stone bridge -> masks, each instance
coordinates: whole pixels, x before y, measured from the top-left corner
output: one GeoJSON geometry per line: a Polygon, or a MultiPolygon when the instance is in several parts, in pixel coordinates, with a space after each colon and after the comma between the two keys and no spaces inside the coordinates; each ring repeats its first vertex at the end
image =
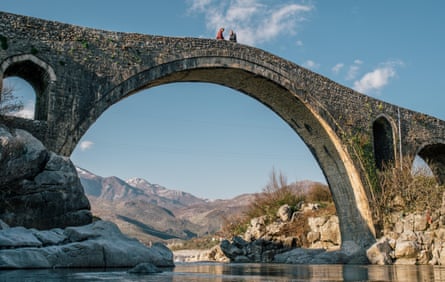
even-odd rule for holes
{"type": "Polygon", "coordinates": [[[375,231],[372,218],[374,174],[386,162],[411,159],[418,154],[428,163],[439,183],[445,183],[445,121],[406,109],[366,96],[286,60],[256,48],[226,41],[207,39],[166,37],[98,30],[0,12],[0,81],[7,77],[18,76],[29,82],[36,91],[35,116],[33,120],[2,117],[3,122],[11,126],[26,129],[39,139],[51,150],[59,154],[69,156],[81,138],[95,121],[112,105],[144,89],[173,82],[208,82],[232,88],[252,97],[272,110],[286,122],[301,138],[315,157],[331,189],[339,217],[342,242],[353,241],[366,248],[375,241],[375,231]]]}

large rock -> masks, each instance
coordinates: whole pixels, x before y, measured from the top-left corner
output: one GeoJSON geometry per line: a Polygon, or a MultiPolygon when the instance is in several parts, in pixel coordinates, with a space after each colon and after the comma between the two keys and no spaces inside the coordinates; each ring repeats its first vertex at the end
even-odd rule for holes
{"type": "Polygon", "coordinates": [[[283,222],[287,222],[291,220],[292,215],[292,211],[291,207],[287,204],[285,204],[280,207],[277,212],[277,217],[283,222]]]}
{"type": "Polygon", "coordinates": [[[382,237],[374,244],[367,250],[367,256],[371,264],[384,265],[388,265],[392,264],[392,259],[391,255],[392,251],[393,251],[388,238],[384,237],[382,237]]]}
{"type": "Polygon", "coordinates": [[[3,187],[15,181],[27,178],[32,178],[36,176],[44,165],[48,157],[48,152],[41,142],[34,138],[31,134],[26,131],[18,129],[10,129],[0,124],[0,187],[3,187]]]}
{"type": "Polygon", "coordinates": [[[69,158],[60,156],[45,149],[41,142],[25,131],[9,129],[0,125],[0,219],[11,226],[23,226],[28,228],[47,229],[70,226],[78,226],[92,223],[92,218],[89,202],[85,195],[76,170],[69,158]]]}
{"type": "Polygon", "coordinates": [[[14,228],[0,230],[0,240],[3,244],[0,250],[0,269],[23,268],[43,268],[68,267],[72,268],[83,267],[132,267],[141,263],[150,263],[156,266],[173,266],[173,254],[168,248],[159,243],[147,247],[135,239],[130,238],[121,233],[114,223],[103,221],[97,221],[86,226],[66,228],[61,235],[60,228],[43,232],[36,230],[26,230],[14,228]],[[6,241],[1,239],[11,237],[15,232],[18,236],[16,241],[6,246],[6,241]],[[56,236],[60,240],[47,240],[56,236]]]}

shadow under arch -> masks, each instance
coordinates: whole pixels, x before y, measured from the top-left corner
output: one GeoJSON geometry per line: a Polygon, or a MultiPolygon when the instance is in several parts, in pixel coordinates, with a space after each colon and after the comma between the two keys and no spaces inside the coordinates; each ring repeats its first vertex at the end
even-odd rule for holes
{"type": "Polygon", "coordinates": [[[304,91],[299,89],[288,79],[270,69],[250,62],[228,57],[194,57],[158,65],[140,72],[124,81],[101,98],[92,109],[89,117],[85,117],[78,126],[82,136],[92,124],[107,108],[125,98],[142,90],[165,84],[177,82],[205,82],[225,86],[241,92],[255,99],[273,111],[289,125],[300,137],[309,149],[319,165],[328,183],[332,193],[339,219],[342,242],[352,241],[363,247],[368,247],[375,242],[375,232],[367,196],[359,175],[349,155],[344,149],[339,138],[328,124],[333,124],[303,101],[301,96],[304,91]]]}
{"type": "Polygon", "coordinates": [[[426,144],[422,146],[417,155],[422,158],[429,167],[439,185],[445,185],[445,142],[436,140],[436,141],[430,144],[426,144]]]}
{"type": "Polygon", "coordinates": [[[385,166],[395,161],[394,138],[393,126],[387,117],[382,115],[377,118],[373,123],[372,127],[373,133],[374,152],[375,164],[378,170],[383,170],[385,166]]]}
{"type": "Polygon", "coordinates": [[[47,120],[48,116],[48,100],[51,92],[53,92],[52,86],[56,79],[55,73],[51,66],[32,54],[24,54],[20,55],[14,56],[8,58],[1,63],[1,82],[4,78],[16,76],[28,82],[34,90],[36,95],[34,119],[39,120],[47,120]]]}

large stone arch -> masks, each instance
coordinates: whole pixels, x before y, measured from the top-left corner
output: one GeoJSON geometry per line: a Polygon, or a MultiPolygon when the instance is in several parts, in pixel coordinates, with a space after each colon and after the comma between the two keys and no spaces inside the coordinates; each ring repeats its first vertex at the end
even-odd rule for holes
{"type": "Polygon", "coordinates": [[[21,78],[28,82],[33,88],[36,94],[34,119],[39,120],[48,120],[48,101],[49,97],[54,90],[53,87],[56,77],[54,70],[51,66],[34,55],[30,54],[23,54],[10,57],[5,60],[1,63],[1,68],[0,81],[3,81],[3,79],[11,76],[16,76],[21,78]]]}
{"type": "Polygon", "coordinates": [[[78,127],[82,136],[94,122],[107,108],[125,98],[136,93],[141,90],[164,84],[178,82],[208,82],[232,88],[252,97],[272,110],[286,122],[302,139],[314,156],[324,174],[331,189],[339,218],[342,237],[342,241],[353,241],[364,247],[368,247],[375,241],[374,228],[365,188],[349,154],[343,145],[341,140],[329,125],[335,123],[327,117],[323,117],[301,96],[305,93],[292,81],[268,68],[243,59],[226,57],[197,57],[183,59],[163,64],[144,70],[122,82],[102,97],[92,109],[89,116],[84,118],[78,127]]]}

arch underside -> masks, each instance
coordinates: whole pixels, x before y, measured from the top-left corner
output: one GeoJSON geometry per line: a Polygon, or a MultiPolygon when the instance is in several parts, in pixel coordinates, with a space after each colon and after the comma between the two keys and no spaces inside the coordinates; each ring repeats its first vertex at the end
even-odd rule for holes
{"type": "Polygon", "coordinates": [[[439,185],[445,185],[445,144],[432,144],[424,147],[418,154],[428,165],[430,168],[439,185]]]}
{"type": "MultiPolygon", "coordinates": [[[[362,183],[351,183],[351,174],[358,174],[352,163],[345,164],[346,153],[339,153],[338,149],[342,147],[339,140],[333,140],[334,134],[326,129],[327,123],[322,123],[316,112],[310,109],[297,94],[298,90],[291,91],[280,84],[289,84],[289,81],[281,77],[281,82],[273,81],[264,75],[259,75],[253,72],[238,68],[223,67],[211,68],[206,67],[181,70],[169,69],[169,67],[161,66],[162,70],[153,68],[132,77],[114,89],[101,100],[94,111],[98,116],[94,117],[93,121],[111,105],[141,90],[168,83],[183,82],[204,82],[217,84],[237,90],[257,100],[269,108],[284,120],[302,139],[316,159],[327,180],[333,196],[339,218],[342,237],[342,241],[354,241],[362,246],[368,246],[375,241],[374,232],[367,199],[364,195],[362,183]]],[[[85,126],[83,130],[87,130],[92,123],[85,126]]]]}
{"type": "Polygon", "coordinates": [[[7,60],[3,62],[1,67],[2,71],[2,79],[10,77],[18,77],[26,81],[31,85],[35,92],[35,108],[34,119],[39,120],[47,120],[48,104],[48,100],[51,82],[56,80],[54,72],[49,65],[34,56],[29,54],[25,54],[11,57],[7,60]]]}
{"type": "Polygon", "coordinates": [[[394,140],[393,135],[393,131],[390,123],[385,117],[381,117],[374,121],[373,126],[373,132],[375,164],[379,170],[384,170],[385,166],[394,163],[395,159],[394,140]]]}

